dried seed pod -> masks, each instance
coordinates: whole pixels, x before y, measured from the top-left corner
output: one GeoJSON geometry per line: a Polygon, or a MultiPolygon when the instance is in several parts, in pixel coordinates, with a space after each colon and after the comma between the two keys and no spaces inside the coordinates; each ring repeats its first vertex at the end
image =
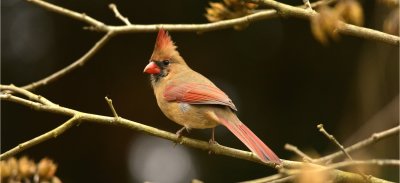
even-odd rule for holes
{"type": "Polygon", "coordinates": [[[385,32],[395,35],[399,35],[399,8],[393,10],[390,14],[385,20],[383,26],[384,33],[385,32]]]}
{"type": "Polygon", "coordinates": [[[311,20],[311,29],[314,36],[317,40],[324,44],[328,44],[328,38],[336,39],[335,40],[339,38],[338,34],[336,30],[338,26],[340,26],[339,16],[337,12],[326,6],[322,6],[324,7],[319,8],[319,14],[312,17],[311,20]]]}
{"type": "Polygon", "coordinates": [[[28,159],[28,157],[24,156],[18,160],[18,170],[19,176],[21,176],[23,178],[27,178],[32,177],[36,170],[36,166],[33,160],[28,159]]]}
{"type": "Polygon", "coordinates": [[[7,160],[7,165],[10,169],[10,172],[12,177],[17,176],[18,172],[18,164],[17,160],[13,157],[7,160]]]}
{"type": "MultiPolygon", "coordinates": [[[[211,22],[215,22],[223,20],[236,18],[245,16],[246,15],[251,14],[253,9],[257,8],[257,5],[253,3],[248,3],[238,0],[224,0],[223,2],[219,3],[215,2],[211,2],[209,3],[210,7],[206,8],[206,12],[205,17],[211,22]]],[[[242,29],[246,27],[247,27],[247,23],[246,25],[237,25],[233,28],[238,29],[242,29]]]]}
{"type": "Polygon", "coordinates": [[[360,26],[362,26],[364,22],[363,14],[363,10],[361,5],[360,4],[357,0],[342,0],[338,2],[335,7],[335,10],[340,17],[345,21],[352,24],[360,26]]]}
{"type": "Polygon", "coordinates": [[[40,178],[41,179],[48,180],[54,177],[55,173],[57,169],[57,165],[50,159],[46,158],[43,158],[39,163],[37,168],[38,170],[38,174],[40,178]]]}
{"type": "Polygon", "coordinates": [[[1,173],[0,174],[1,178],[1,182],[2,182],[7,178],[11,176],[11,168],[9,167],[7,162],[5,161],[0,161],[0,169],[1,173]]]}

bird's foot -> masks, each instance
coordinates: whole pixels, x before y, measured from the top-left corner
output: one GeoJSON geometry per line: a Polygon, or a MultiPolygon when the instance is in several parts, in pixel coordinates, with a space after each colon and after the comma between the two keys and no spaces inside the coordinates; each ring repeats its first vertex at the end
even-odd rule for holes
{"type": "Polygon", "coordinates": [[[212,137],[209,141],[209,147],[210,145],[208,153],[211,154],[212,154],[212,147],[215,145],[219,145],[219,143],[213,138],[212,137]]]}
{"type": "MultiPolygon", "coordinates": [[[[186,129],[186,130],[189,134],[190,128],[186,127],[182,127],[181,129],[176,132],[177,137],[179,140],[182,136],[184,130],[186,129]]],[[[176,141],[174,146],[176,146],[179,142],[180,144],[183,142],[180,141],[176,141]]]]}
{"type": "Polygon", "coordinates": [[[176,132],[176,134],[178,137],[178,138],[182,137],[182,134],[185,129],[187,129],[185,130],[189,133],[190,132],[190,128],[186,127],[182,127],[181,129],[176,132]]]}

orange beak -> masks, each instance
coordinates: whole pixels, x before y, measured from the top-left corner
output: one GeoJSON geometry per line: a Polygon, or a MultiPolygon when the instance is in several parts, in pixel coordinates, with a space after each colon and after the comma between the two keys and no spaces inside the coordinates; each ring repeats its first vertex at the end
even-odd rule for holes
{"type": "Polygon", "coordinates": [[[144,72],[150,74],[159,74],[161,71],[159,67],[152,61],[153,62],[151,62],[144,68],[144,72]]]}

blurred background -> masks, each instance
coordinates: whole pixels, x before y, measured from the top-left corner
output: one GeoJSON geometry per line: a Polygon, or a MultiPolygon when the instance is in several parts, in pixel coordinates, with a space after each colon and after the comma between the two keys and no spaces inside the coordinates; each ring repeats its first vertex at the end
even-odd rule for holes
{"type": "MultiPolygon", "coordinates": [[[[324,46],[317,42],[311,34],[309,21],[295,18],[276,18],[253,23],[241,32],[231,29],[219,30],[202,34],[170,32],[180,52],[191,67],[209,78],[229,95],[239,109],[238,117],[274,150],[282,159],[294,159],[299,158],[283,149],[284,143],[291,143],[315,157],[337,151],[337,147],[318,132],[316,125],[323,122],[327,130],[346,146],[368,137],[371,133],[381,131],[398,125],[399,109],[399,47],[342,35],[340,40],[324,46]]],[[[57,175],[64,182],[190,182],[193,178],[208,182],[236,182],[263,177],[276,173],[273,169],[251,162],[208,153],[200,150],[174,144],[168,141],[127,129],[83,122],[55,139],[45,142],[17,155],[27,155],[37,161],[44,157],[52,158],[58,165],[57,175]]],[[[142,72],[153,50],[156,33],[133,33],[115,36],[85,65],[53,83],[39,88],[35,92],[60,105],[86,112],[104,115],[112,115],[104,99],[105,95],[111,98],[118,113],[122,117],[174,133],[181,127],[166,118],[158,108],[147,75],[142,72]]],[[[81,29],[85,24],[67,17],[48,11],[22,0],[1,0],[1,84],[24,85],[40,79],[68,65],[82,56],[102,37],[103,33],[93,32],[81,29]]],[[[122,14],[135,24],[184,23],[207,23],[204,13],[209,1],[117,1],[101,0],[93,1],[59,0],[53,3],[78,12],[83,12],[107,24],[123,25],[108,7],[108,3],[115,3],[122,14]]],[[[69,119],[63,116],[37,111],[12,103],[1,101],[1,148],[2,152],[54,128],[69,119]]],[[[352,155],[356,159],[387,158],[399,159],[399,143],[397,135],[352,155]]],[[[362,1],[365,14],[365,26],[380,30],[389,10],[375,1],[362,1]]],[[[216,139],[220,144],[241,149],[247,148],[226,129],[218,126],[216,139]]],[[[398,168],[367,169],[364,171],[394,181],[399,181],[398,168]]],[[[212,130],[194,130],[187,136],[208,141],[212,130]]],[[[281,1],[291,4],[292,0],[281,1]]]]}

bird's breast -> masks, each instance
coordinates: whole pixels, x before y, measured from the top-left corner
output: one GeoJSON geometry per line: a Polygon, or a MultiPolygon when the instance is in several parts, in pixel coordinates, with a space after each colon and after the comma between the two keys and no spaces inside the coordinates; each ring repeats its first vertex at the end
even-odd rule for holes
{"type": "Polygon", "coordinates": [[[218,122],[212,119],[209,114],[210,111],[208,110],[206,105],[196,105],[180,102],[163,102],[159,103],[160,108],[165,115],[170,119],[175,122],[185,127],[199,129],[212,128],[218,125],[218,122]]]}

